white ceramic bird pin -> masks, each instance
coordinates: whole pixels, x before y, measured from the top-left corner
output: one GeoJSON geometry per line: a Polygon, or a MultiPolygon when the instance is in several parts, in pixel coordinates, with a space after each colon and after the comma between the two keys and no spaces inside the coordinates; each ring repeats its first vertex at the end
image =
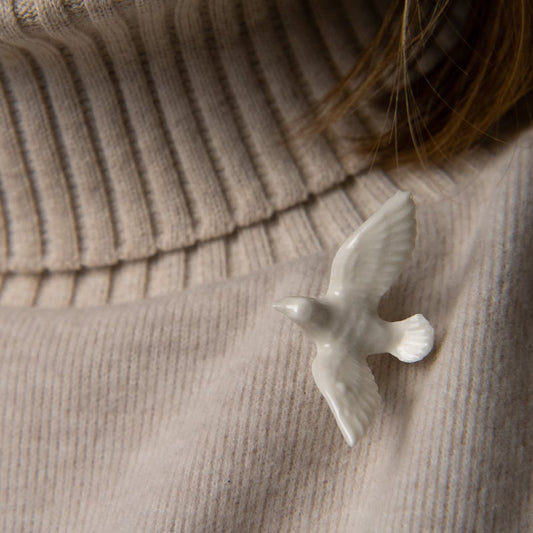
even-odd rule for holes
{"type": "Polygon", "coordinates": [[[319,390],[328,402],[346,442],[351,446],[361,437],[379,408],[380,399],[373,375],[366,361],[366,355],[387,352],[404,362],[418,362],[432,350],[434,339],[434,329],[420,313],[398,322],[386,322],[378,316],[378,305],[382,296],[391,286],[409,259],[415,243],[416,233],[415,206],[409,192],[398,192],[391,198],[344,242],[336,254],[332,264],[329,286],[325,296],[317,299],[304,297],[289,297],[275,303],[274,307],[300,326],[317,345],[317,355],[312,364],[312,373],[319,390]]]}

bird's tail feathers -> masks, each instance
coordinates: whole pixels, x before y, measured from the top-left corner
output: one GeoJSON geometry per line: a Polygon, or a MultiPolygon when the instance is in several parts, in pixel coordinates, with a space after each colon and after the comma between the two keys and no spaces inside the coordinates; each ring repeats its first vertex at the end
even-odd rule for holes
{"type": "Polygon", "coordinates": [[[387,351],[402,361],[408,363],[420,361],[432,350],[434,342],[434,332],[433,328],[425,317],[420,314],[416,314],[402,321],[395,322],[391,324],[394,328],[395,332],[394,338],[395,342],[387,351]]]}

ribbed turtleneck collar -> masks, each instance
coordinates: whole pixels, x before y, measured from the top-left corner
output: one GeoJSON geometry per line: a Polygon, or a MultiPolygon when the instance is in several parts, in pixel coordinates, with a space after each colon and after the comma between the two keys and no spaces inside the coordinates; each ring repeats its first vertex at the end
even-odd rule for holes
{"type": "Polygon", "coordinates": [[[39,0],[0,3],[0,185],[2,196],[0,223],[0,272],[70,271],[86,267],[101,267],[177,249],[222,236],[265,219],[337,184],[358,167],[358,161],[347,160],[332,133],[310,141],[293,139],[291,129],[352,65],[362,42],[379,20],[370,7],[347,8],[348,3],[246,0],[188,1],[84,1],[56,2],[39,0]]]}

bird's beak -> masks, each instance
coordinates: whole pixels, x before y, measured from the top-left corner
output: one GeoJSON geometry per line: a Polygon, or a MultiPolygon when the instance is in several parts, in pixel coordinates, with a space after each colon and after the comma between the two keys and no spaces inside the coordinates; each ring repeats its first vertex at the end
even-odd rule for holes
{"type": "Polygon", "coordinates": [[[288,297],[278,301],[273,304],[274,308],[286,316],[292,321],[307,332],[312,338],[316,338],[327,326],[329,318],[329,312],[326,307],[317,300],[313,298],[295,296],[297,297],[288,297]]]}
{"type": "Polygon", "coordinates": [[[312,306],[315,304],[313,299],[302,297],[287,297],[276,302],[272,305],[275,309],[283,314],[296,323],[301,326],[308,321],[312,314],[312,306]]]}
{"type": "Polygon", "coordinates": [[[277,301],[272,304],[272,305],[274,309],[279,310],[283,307],[282,301],[277,301]]]}
{"type": "Polygon", "coordinates": [[[283,299],[273,303],[273,308],[285,315],[289,316],[294,313],[294,304],[291,305],[290,299],[283,299]]]}

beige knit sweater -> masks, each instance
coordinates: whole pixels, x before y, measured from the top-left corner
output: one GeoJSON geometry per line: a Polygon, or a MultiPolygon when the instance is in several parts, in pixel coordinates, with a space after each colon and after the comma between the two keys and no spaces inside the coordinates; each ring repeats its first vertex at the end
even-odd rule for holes
{"type": "Polygon", "coordinates": [[[480,149],[444,167],[365,172],[365,162],[345,149],[340,134],[361,132],[373,114],[351,118],[315,141],[296,140],[289,134],[297,119],[350,68],[381,16],[370,3],[335,0],[0,0],[0,532],[338,532],[531,532],[531,364],[533,241],[531,131],[500,147],[480,149]],[[413,191],[418,208],[419,235],[413,261],[381,303],[382,317],[393,320],[421,311],[436,327],[436,349],[422,364],[404,365],[385,354],[369,360],[383,399],[383,409],[365,437],[349,450],[310,375],[314,346],[296,328],[271,308],[272,300],[293,294],[323,294],[334,247],[398,189],[413,191]]]}

